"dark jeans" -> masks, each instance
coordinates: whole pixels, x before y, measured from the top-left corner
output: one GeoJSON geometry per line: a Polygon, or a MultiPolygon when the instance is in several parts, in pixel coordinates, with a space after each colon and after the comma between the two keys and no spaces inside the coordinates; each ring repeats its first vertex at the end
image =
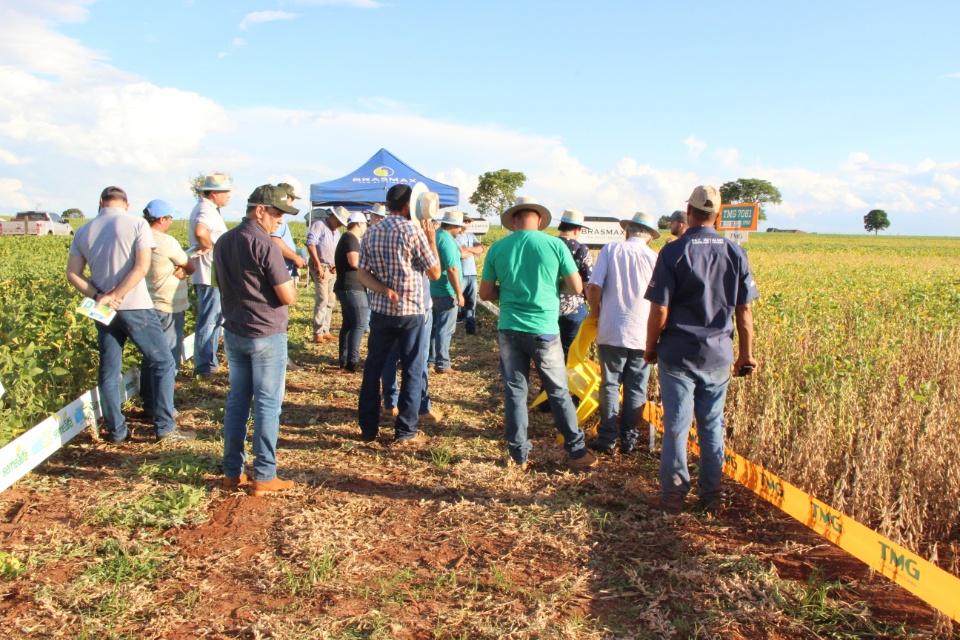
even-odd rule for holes
{"type": "Polygon", "coordinates": [[[108,440],[119,443],[126,438],[128,431],[121,407],[119,382],[122,370],[124,345],[129,338],[143,354],[143,365],[149,372],[143,379],[151,386],[155,435],[160,438],[175,430],[173,401],[176,366],[155,310],[151,309],[119,311],[109,326],[96,322],[100,359],[98,378],[100,408],[106,423],[108,440]]]}
{"type": "Polygon", "coordinates": [[[397,406],[399,413],[395,425],[395,440],[408,440],[417,434],[418,410],[423,381],[424,357],[423,314],[393,317],[372,311],[367,352],[359,398],[358,419],[363,439],[369,441],[376,438],[379,428],[380,408],[382,400],[380,386],[381,376],[395,343],[399,348],[402,374],[397,406]]]}
{"type": "Polygon", "coordinates": [[[588,315],[588,310],[586,304],[582,303],[574,312],[559,317],[560,338],[565,362],[570,348],[579,331],[580,326],[583,321],[588,315]]]}
{"type": "Polygon", "coordinates": [[[465,324],[465,330],[467,334],[472,335],[476,333],[476,317],[475,319],[478,292],[476,275],[470,276],[462,276],[461,283],[465,303],[458,313],[458,321],[463,320],[465,324]]]}
{"type": "MultiPolygon", "coordinates": [[[[383,403],[384,408],[391,409],[397,407],[398,396],[397,379],[397,369],[400,364],[400,353],[399,346],[395,344],[388,357],[381,376],[382,385],[383,403]]],[[[429,368],[427,364],[429,338],[432,328],[432,310],[428,309],[424,315],[423,334],[422,338],[423,350],[423,366],[421,399],[418,415],[423,415],[431,411],[431,399],[429,391],[428,376],[429,368]]]]}
{"type": "Polygon", "coordinates": [[[340,303],[342,314],[342,323],[339,335],[339,367],[354,366],[359,363],[359,354],[361,342],[367,327],[368,307],[367,293],[363,290],[346,290],[336,292],[336,297],[340,303]]]}

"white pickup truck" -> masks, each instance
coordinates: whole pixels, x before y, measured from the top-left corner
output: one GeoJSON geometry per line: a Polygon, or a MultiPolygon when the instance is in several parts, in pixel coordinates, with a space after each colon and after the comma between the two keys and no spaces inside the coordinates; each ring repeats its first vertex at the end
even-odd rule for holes
{"type": "Polygon", "coordinates": [[[0,235],[60,235],[71,236],[75,234],[71,225],[62,219],[60,215],[52,212],[31,211],[17,213],[13,220],[0,222],[0,235]]]}

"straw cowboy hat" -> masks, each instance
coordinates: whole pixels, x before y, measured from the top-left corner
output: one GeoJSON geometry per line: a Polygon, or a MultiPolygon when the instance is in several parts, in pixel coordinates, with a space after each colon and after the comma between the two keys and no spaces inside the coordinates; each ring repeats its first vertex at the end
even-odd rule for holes
{"type": "Polygon", "coordinates": [[[342,226],[347,226],[350,213],[347,209],[341,206],[338,206],[331,209],[331,215],[337,219],[342,226]]]}
{"type": "Polygon", "coordinates": [[[213,191],[232,191],[234,187],[232,182],[228,175],[218,173],[211,175],[205,177],[204,184],[198,189],[202,192],[213,191]]]}
{"type": "Polygon", "coordinates": [[[437,217],[439,210],[439,194],[431,192],[425,183],[420,180],[413,188],[410,195],[410,211],[412,219],[425,220],[431,220],[437,217]]]}
{"type": "Polygon", "coordinates": [[[384,219],[388,215],[385,207],[382,203],[377,203],[373,204],[371,208],[367,210],[372,216],[376,216],[384,219]]]}
{"type": "Polygon", "coordinates": [[[575,225],[589,230],[591,228],[584,223],[584,214],[577,210],[565,210],[561,218],[560,222],[575,225]]]}
{"type": "Polygon", "coordinates": [[[509,231],[514,231],[513,215],[517,212],[523,210],[532,210],[538,212],[541,218],[539,228],[542,231],[548,226],[552,218],[551,214],[547,208],[537,202],[535,198],[523,196],[518,198],[515,204],[504,212],[501,216],[501,225],[509,231]]]}
{"type": "Polygon", "coordinates": [[[446,211],[443,216],[439,221],[441,224],[445,224],[463,227],[465,226],[464,221],[464,214],[459,211],[446,211]]]}
{"type": "Polygon", "coordinates": [[[630,219],[620,221],[620,226],[626,231],[627,225],[631,222],[642,226],[648,229],[652,234],[653,239],[659,238],[660,234],[656,227],[653,215],[642,212],[638,212],[630,219]]]}

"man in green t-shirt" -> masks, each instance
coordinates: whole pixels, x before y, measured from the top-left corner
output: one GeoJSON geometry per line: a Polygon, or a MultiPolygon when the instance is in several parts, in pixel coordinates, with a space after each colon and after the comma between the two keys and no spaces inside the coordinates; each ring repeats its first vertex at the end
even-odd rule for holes
{"type": "Polygon", "coordinates": [[[464,230],[463,213],[458,211],[446,211],[440,222],[440,229],[435,233],[441,269],[440,279],[430,282],[430,292],[432,299],[432,326],[429,349],[428,365],[432,364],[437,374],[454,374],[458,372],[451,367],[450,354],[451,339],[455,330],[457,309],[463,307],[464,303],[460,273],[461,261],[459,247],[455,238],[464,230]]]}
{"type": "Polygon", "coordinates": [[[579,294],[584,286],[570,252],[560,239],[542,233],[551,220],[550,212],[532,198],[520,197],[515,205],[502,214],[501,223],[511,234],[491,246],[484,264],[479,291],[480,299],[487,301],[500,300],[498,332],[501,374],[504,382],[506,438],[512,460],[525,470],[532,445],[527,436],[528,417],[527,408],[528,381],[531,359],[537,367],[559,432],[563,437],[571,469],[586,469],[596,464],[596,458],[586,449],[584,435],[577,422],[576,413],[568,388],[566,368],[559,336],[559,293],[579,294]]]}

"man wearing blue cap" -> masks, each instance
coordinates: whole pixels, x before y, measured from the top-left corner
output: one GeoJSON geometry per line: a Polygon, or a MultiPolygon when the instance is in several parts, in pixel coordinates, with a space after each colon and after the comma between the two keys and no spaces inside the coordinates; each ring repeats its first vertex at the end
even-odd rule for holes
{"type": "MultiPolygon", "coordinates": [[[[143,217],[150,226],[156,245],[151,256],[151,262],[145,278],[147,286],[163,331],[177,367],[181,364],[185,314],[189,305],[187,284],[185,278],[195,271],[195,263],[189,259],[177,240],[166,233],[177,211],[164,200],[152,200],[143,211],[143,217]]],[[[141,395],[146,413],[153,414],[152,383],[141,383],[141,395]]],[[[149,377],[151,369],[141,366],[144,378],[149,377]]]]}
{"type": "Polygon", "coordinates": [[[217,354],[221,332],[222,319],[220,293],[213,280],[213,248],[219,237],[227,231],[220,209],[229,203],[233,187],[232,182],[227,175],[218,173],[206,177],[204,183],[199,189],[202,195],[190,215],[189,228],[189,239],[192,247],[198,250],[194,257],[196,269],[191,278],[195,288],[198,305],[194,344],[194,374],[203,377],[211,377],[218,371],[220,366],[217,354]]]}

